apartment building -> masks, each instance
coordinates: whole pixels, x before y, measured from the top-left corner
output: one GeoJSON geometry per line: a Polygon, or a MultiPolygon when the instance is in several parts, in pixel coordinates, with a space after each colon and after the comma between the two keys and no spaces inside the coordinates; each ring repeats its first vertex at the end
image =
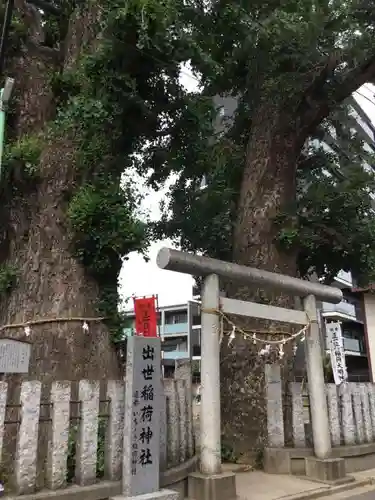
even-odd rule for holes
{"type": "Polygon", "coordinates": [[[369,381],[371,377],[368,353],[366,329],[366,312],[364,308],[363,297],[356,291],[355,284],[350,272],[340,271],[336,277],[332,285],[342,289],[343,295],[343,301],[337,304],[326,303],[324,302],[318,304],[320,315],[323,320],[322,323],[325,346],[327,353],[329,348],[331,339],[327,336],[325,328],[326,323],[339,321],[341,324],[348,375],[351,381],[369,381]]]}
{"type": "MultiPolygon", "coordinates": [[[[195,300],[191,300],[186,303],[160,307],[158,311],[159,319],[158,332],[162,342],[162,349],[164,364],[167,371],[174,369],[174,363],[176,360],[191,359],[199,364],[201,352],[200,351],[200,339],[201,331],[199,302],[195,300]]],[[[125,336],[130,336],[134,334],[134,311],[128,311],[127,316],[133,324],[124,330],[125,336]]]]}
{"type": "MultiPolygon", "coordinates": [[[[371,354],[375,355],[375,345],[373,353],[369,352],[369,347],[371,340],[368,334],[367,324],[371,319],[372,310],[368,290],[358,289],[355,278],[348,272],[341,271],[335,279],[333,285],[342,288],[344,297],[343,301],[336,305],[324,303],[321,304],[322,315],[326,321],[341,321],[344,340],[345,353],[349,376],[353,379],[368,380],[373,378],[370,359],[371,354]]],[[[362,141],[364,155],[362,161],[364,170],[374,171],[374,165],[370,165],[367,160],[367,154],[375,154],[375,128],[368,115],[352,95],[347,101],[349,109],[349,116],[345,127],[359,136],[362,141]]],[[[321,144],[326,150],[333,152],[339,150],[345,155],[346,149],[349,145],[346,140],[342,141],[334,129],[333,130],[322,139],[321,144]]],[[[375,201],[375,196],[372,192],[371,196],[375,201]]],[[[341,174],[338,169],[337,175],[341,174]]],[[[326,339],[328,343],[330,339],[326,339]]]]}

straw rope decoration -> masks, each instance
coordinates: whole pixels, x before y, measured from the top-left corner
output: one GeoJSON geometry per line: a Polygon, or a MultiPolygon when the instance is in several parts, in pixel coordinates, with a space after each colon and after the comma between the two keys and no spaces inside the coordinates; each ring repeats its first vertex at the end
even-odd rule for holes
{"type": "Polygon", "coordinates": [[[20,323],[7,324],[0,327],[0,333],[6,330],[11,329],[23,329],[27,338],[31,335],[31,326],[48,324],[53,323],[58,323],[75,322],[82,323],[82,328],[85,332],[89,332],[89,323],[92,323],[104,321],[106,317],[54,317],[50,318],[42,318],[24,322],[20,323]]]}
{"type": "Polygon", "coordinates": [[[310,322],[303,326],[300,330],[293,334],[287,334],[283,332],[264,330],[254,330],[248,331],[239,327],[220,310],[212,309],[202,309],[201,312],[212,314],[216,314],[220,316],[220,327],[219,331],[220,337],[220,345],[223,341],[224,337],[228,337],[228,346],[231,346],[237,335],[241,336],[246,340],[251,340],[254,345],[259,344],[263,346],[259,351],[258,355],[262,356],[270,354],[272,347],[276,346],[278,349],[279,358],[281,359],[285,356],[284,347],[287,343],[294,343],[293,348],[293,353],[295,354],[297,350],[297,342],[302,342],[305,340],[305,336],[310,326],[310,322]],[[260,338],[260,336],[268,336],[271,335],[279,335],[283,337],[277,340],[260,338]],[[228,331],[224,330],[224,321],[232,328],[228,331]]]}

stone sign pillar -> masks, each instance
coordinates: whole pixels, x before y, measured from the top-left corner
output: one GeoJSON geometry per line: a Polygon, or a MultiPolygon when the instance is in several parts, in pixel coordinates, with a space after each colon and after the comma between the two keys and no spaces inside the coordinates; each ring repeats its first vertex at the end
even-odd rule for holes
{"type": "Polygon", "coordinates": [[[127,348],[127,361],[126,370],[123,458],[122,495],[113,498],[117,500],[128,498],[171,500],[178,500],[178,493],[172,490],[159,490],[160,462],[160,430],[162,421],[163,399],[161,376],[161,338],[134,336],[128,339],[127,348]]]}

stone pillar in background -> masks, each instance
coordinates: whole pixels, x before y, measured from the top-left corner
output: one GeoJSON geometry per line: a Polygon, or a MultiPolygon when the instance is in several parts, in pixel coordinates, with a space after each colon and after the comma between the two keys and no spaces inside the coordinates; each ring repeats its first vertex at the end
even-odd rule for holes
{"type": "Polygon", "coordinates": [[[77,446],[76,479],[78,484],[82,486],[93,484],[96,482],[96,466],[97,446],[99,406],[100,396],[100,385],[98,381],[80,380],[79,385],[80,416],[77,446]]]}
{"type": "Polygon", "coordinates": [[[184,360],[176,360],[175,371],[175,379],[180,379],[184,380],[186,389],[187,399],[187,422],[186,424],[189,431],[187,438],[188,459],[194,456],[195,450],[194,428],[193,425],[193,397],[192,374],[192,365],[190,361],[184,360]]]}
{"type": "Polygon", "coordinates": [[[342,424],[343,432],[344,444],[349,446],[356,444],[356,434],[354,419],[352,397],[352,393],[351,388],[352,384],[348,383],[340,386],[339,390],[341,401],[341,412],[342,424]]]}
{"type": "Polygon", "coordinates": [[[359,383],[359,388],[361,397],[363,412],[364,423],[365,437],[366,442],[371,443],[373,440],[373,434],[371,416],[370,403],[369,398],[369,394],[367,384],[363,383],[359,383]]]}
{"type": "Polygon", "coordinates": [[[305,447],[306,445],[305,431],[303,402],[302,395],[302,390],[301,383],[295,382],[290,383],[290,389],[292,405],[292,425],[293,443],[295,447],[305,447]]]}
{"type": "Polygon", "coordinates": [[[267,413],[267,424],[268,440],[267,447],[283,448],[285,443],[284,430],[283,411],[282,388],[280,366],[275,364],[267,364],[265,367],[265,381],[266,391],[267,413]]]}
{"type": "Polygon", "coordinates": [[[41,382],[37,381],[32,381],[28,382],[23,382],[21,386],[20,402],[21,406],[20,413],[20,421],[17,444],[15,467],[16,484],[19,494],[33,493],[35,488],[37,469],[37,452],[41,391],[41,382]]]}
{"type": "Polygon", "coordinates": [[[47,469],[47,484],[51,490],[62,488],[66,485],[67,469],[68,442],[69,438],[70,410],[71,385],[70,382],[53,382],[51,390],[51,415],[52,425],[50,445],[48,450],[47,469]]]}
{"type": "Polygon", "coordinates": [[[363,444],[365,441],[365,431],[363,413],[362,406],[361,393],[359,384],[355,383],[351,384],[352,388],[352,393],[354,414],[355,426],[356,431],[357,435],[357,440],[359,444],[363,444]]]}
{"type": "Polygon", "coordinates": [[[339,414],[339,403],[337,391],[337,386],[334,384],[327,384],[327,393],[328,407],[330,423],[330,430],[332,445],[335,446],[340,446],[341,442],[341,430],[339,414]]]}
{"type": "Polygon", "coordinates": [[[124,420],[124,385],[123,381],[107,381],[107,399],[111,401],[110,412],[106,433],[105,450],[105,464],[106,468],[105,477],[111,480],[120,480],[122,475],[123,434],[124,420]]]}

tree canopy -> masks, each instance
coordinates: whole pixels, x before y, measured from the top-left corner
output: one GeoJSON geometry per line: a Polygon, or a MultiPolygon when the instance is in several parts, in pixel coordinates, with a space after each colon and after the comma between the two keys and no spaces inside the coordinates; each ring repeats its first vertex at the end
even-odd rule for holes
{"type": "Polygon", "coordinates": [[[184,110],[183,116],[169,126],[171,135],[147,147],[143,169],[152,171],[150,181],[154,187],[160,186],[171,173],[177,178],[170,191],[170,199],[165,205],[164,218],[155,231],[158,236],[176,237],[184,249],[203,252],[212,256],[232,260],[234,231],[249,142],[254,135],[253,123],[263,102],[269,108],[270,133],[272,133],[272,115],[285,112],[299,115],[294,134],[303,136],[295,163],[298,167],[296,173],[295,196],[284,206],[272,214],[277,227],[275,242],[287,250],[297,251],[298,271],[301,277],[313,272],[330,280],[340,269],[350,270],[362,280],[372,279],[374,270],[374,222],[369,191],[374,188],[372,169],[363,170],[363,162],[373,166],[373,150],[363,150],[364,139],[353,127],[353,101],[346,100],[358,87],[374,78],[375,59],[374,38],[374,7],[367,2],[269,2],[248,6],[243,2],[216,1],[208,5],[203,2],[189,2],[185,12],[190,51],[189,57],[197,79],[202,83],[202,93],[190,94],[194,104],[184,110]],[[238,105],[233,117],[218,131],[216,126],[218,119],[212,99],[215,95],[236,97],[238,105]],[[312,139],[330,137],[333,129],[336,145],[334,150],[323,149],[312,139]],[[208,182],[205,190],[199,190],[203,177],[208,182]]]}

